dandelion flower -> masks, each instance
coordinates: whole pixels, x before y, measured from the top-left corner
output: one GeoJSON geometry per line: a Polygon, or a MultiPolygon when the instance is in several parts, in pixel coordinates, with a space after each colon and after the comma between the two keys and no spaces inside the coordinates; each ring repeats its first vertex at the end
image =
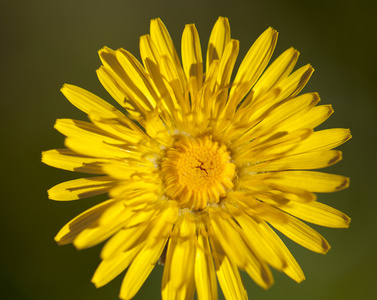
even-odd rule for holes
{"type": "Polygon", "coordinates": [[[334,112],[330,105],[317,105],[320,99],[317,93],[299,94],[314,70],[309,64],[293,71],[299,54],[294,48],[288,49],[267,67],[277,42],[277,32],[269,27],[252,45],[231,81],[240,43],[231,37],[228,19],[219,17],[210,36],[204,65],[200,41],[195,25],[186,25],[182,37],[182,64],[166,28],[160,19],[151,20],[150,33],[139,38],[142,63],[124,49],[112,50],[106,47],[98,52],[103,65],[97,71],[100,82],[122,108],[118,109],[88,91],[72,85],[65,84],[61,91],[71,103],[88,115],[89,122],[69,119],[58,119],[54,127],[65,136],[65,148],[43,152],[43,162],[53,167],[96,175],[57,184],[48,191],[49,198],[60,201],[75,200],[106,193],[111,198],[85,211],[62,228],[55,238],[60,245],[72,243],[78,249],[88,248],[107,240],[101,252],[101,261],[91,281],[99,288],[127,269],[120,291],[120,299],[130,299],[136,294],[157,263],[163,264],[162,299],[192,299],[196,290],[198,299],[217,299],[217,280],[226,299],[247,299],[239,270],[245,271],[259,286],[266,289],[273,284],[270,266],[299,282],[304,281],[304,273],[275,231],[312,251],[324,254],[331,248],[327,241],[305,222],[335,228],[347,228],[350,220],[345,214],[316,200],[316,193],[336,192],[349,186],[349,178],[311,170],[327,167],[341,160],[341,151],[333,150],[351,137],[348,129],[313,130],[334,112]]]}

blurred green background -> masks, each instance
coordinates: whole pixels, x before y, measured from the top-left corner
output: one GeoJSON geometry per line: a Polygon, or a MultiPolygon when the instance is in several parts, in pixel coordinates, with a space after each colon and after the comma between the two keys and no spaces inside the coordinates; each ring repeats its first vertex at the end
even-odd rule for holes
{"type": "MultiPolygon", "coordinates": [[[[292,45],[301,52],[298,67],[311,62],[316,71],[304,91],[318,91],[324,104],[332,103],[335,113],[321,128],[340,127],[352,128],[353,139],[339,148],[344,151],[344,160],[327,171],[352,177],[349,190],[329,195],[319,195],[319,199],[347,213],[353,219],[349,229],[331,229],[315,227],[330,241],[333,249],[325,256],[315,254],[287,240],[287,244],[304,270],[307,280],[299,285],[274,270],[275,285],[265,292],[245,276],[249,297],[254,299],[373,299],[377,293],[375,275],[377,264],[377,246],[376,221],[377,202],[375,191],[377,185],[376,164],[377,71],[376,46],[377,10],[376,1],[300,1],[296,0],[238,1],[185,1],[67,0],[63,1],[43,0],[39,1],[2,0],[0,4],[1,74],[1,130],[2,186],[0,218],[0,299],[118,299],[122,276],[98,290],[89,282],[98,263],[101,246],[79,252],[71,246],[58,247],[53,239],[58,230],[74,216],[103,199],[98,198],[66,203],[53,202],[47,199],[46,190],[59,182],[76,178],[81,175],[48,167],[40,163],[40,151],[63,147],[63,137],[53,129],[54,119],[64,117],[85,119],[84,115],[71,105],[58,90],[65,83],[71,83],[87,89],[111,102],[111,98],[101,86],[94,71],[101,65],[96,52],[105,45],[114,49],[125,47],[138,57],[138,37],[149,32],[149,19],[160,17],[168,28],[178,49],[183,28],[186,23],[196,23],[205,50],[211,29],[218,16],[229,17],[233,38],[240,40],[240,58],[244,55],[253,42],[269,25],[281,32],[274,57],[292,45]]],[[[161,267],[157,267],[135,299],[160,299],[161,267]]]]}

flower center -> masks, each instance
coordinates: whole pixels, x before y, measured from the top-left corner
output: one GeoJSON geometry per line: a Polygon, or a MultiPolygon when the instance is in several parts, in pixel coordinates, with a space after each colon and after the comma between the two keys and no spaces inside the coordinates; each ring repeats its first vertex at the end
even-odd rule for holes
{"type": "Polygon", "coordinates": [[[225,146],[212,141],[209,137],[193,139],[192,138],[182,137],[167,151],[166,156],[161,165],[161,169],[166,187],[165,193],[172,199],[180,202],[181,207],[196,210],[204,209],[208,203],[218,203],[221,197],[225,196],[227,189],[231,189],[233,185],[232,181],[235,175],[235,165],[231,163],[229,154],[225,146]]]}

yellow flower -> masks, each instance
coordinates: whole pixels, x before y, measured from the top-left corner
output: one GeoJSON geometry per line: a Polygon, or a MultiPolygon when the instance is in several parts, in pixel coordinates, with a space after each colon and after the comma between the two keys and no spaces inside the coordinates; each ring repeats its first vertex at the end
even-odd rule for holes
{"type": "Polygon", "coordinates": [[[322,236],[300,220],[328,227],[347,228],[350,220],[345,214],[317,201],[315,193],[334,192],[348,187],[350,181],[346,177],[307,170],[330,166],[341,159],[341,151],[333,150],[351,137],[348,129],[312,130],[330,116],[333,111],[330,105],[316,106],[320,99],[316,92],[298,95],[311,76],[313,69],[309,64],[292,72],[300,53],[291,47],[266,68],[277,42],[277,32],[270,27],[256,40],[241,63],[232,82],[231,77],[239,49],[239,42],[231,38],[228,20],[220,16],[212,31],[207,48],[205,73],[198,32],[193,24],[186,25],[182,38],[182,65],[167,30],[159,18],[151,21],[150,34],[140,37],[140,50],[143,65],[124,49],[114,51],[105,47],[98,53],[103,64],[96,72],[102,84],[123,109],[123,113],[94,94],[75,86],[65,84],[61,91],[71,103],[88,115],[90,122],[67,119],[58,119],[54,127],[66,136],[65,143],[66,149],[50,150],[43,153],[42,161],[51,166],[67,170],[99,175],[65,182],[55,186],[48,191],[50,199],[66,201],[107,193],[111,199],[89,209],[65,225],[54,239],[60,244],[72,243],[80,250],[107,241],[101,252],[102,260],[91,281],[99,288],[128,268],[121,287],[120,298],[129,299],[135,295],[157,263],[163,264],[162,299],[192,299],[196,290],[199,299],[216,299],[218,295],[216,277],[226,299],[246,299],[247,295],[238,270],[244,270],[261,288],[269,288],[273,283],[270,266],[286,274],[298,283],[304,280],[303,272],[274,229],[311,251],[324,254],[331,248],[322,236]]]}

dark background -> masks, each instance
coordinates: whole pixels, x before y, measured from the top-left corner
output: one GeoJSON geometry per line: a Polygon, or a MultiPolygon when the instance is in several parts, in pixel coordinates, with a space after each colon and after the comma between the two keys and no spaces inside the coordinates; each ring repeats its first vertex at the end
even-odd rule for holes
{"type": "MultiPolygon", "coordinates": [[[[347,213],[352,219],[350,229],[327,229],[313,226],[326,237],[333,247],[326,256],[313,253],[287,240],[287,244],[305,272],[307,280],[298,285],[283,274],[274,271],[275,285],[265,292],[245,276],[245,282],[251,299],[373,299],[377,292],[375,274],[377,265],[376,200],[376,95],[377,64],[376,53],[377,1],[300,1],[296,0],[244,1],[177,1],[73,0],[57,1],[49,0],[33,1],[1,0],[0,5],[0,27],[1,59],[0,74],[1,108],[0,112],[2,176],[1,181],[0,238],[0,291],[2,299],[117,299],[122,276],[98,290],[89,281],[99,261],[100,246],[79,252],[70,245],[58,247],[52,238],[64,224],[79,213],[103,199],[99,198],[61,203],[48,200],[46,190],[59,182],[76,178],[81,175],[48,167],[40,163],[40,151],[63,147],[63,137],[53,129],[54,119],[64,117],[85,119],[84,115],[71,105],[59,91],[64,83],[75,84],[91,91],[111,102],[111,98],[101,86],[94,71],[101,65],[96,52],[105,45],[115,49],[124,47],[139,58],[138,50],[139,36],[149,32],[149,19],[160,17],[168,28],[177,48],[180,49],[181,34],[186,23],[195,23],[199,31],[204,54],[212,27],[219,15],[229,17],[233,38],[240,40],[239,62],[253,42],[269,25],[280,31],[278,44],[273,58],[292,45],[301,52],[298,67],[311,62],[316,70],[304,92],[318,91],[324,104],[332,103],[336,113],[320,128],[343,127],[352,129],[353,139],[339,148],[344,151],[344,160],[327,171],[352,177],[350,189],[329,195],[320,195],[318,199],[347,213]]],[[[157,267],[135,299],[159,299],[162,268],[157,267]]]]}

